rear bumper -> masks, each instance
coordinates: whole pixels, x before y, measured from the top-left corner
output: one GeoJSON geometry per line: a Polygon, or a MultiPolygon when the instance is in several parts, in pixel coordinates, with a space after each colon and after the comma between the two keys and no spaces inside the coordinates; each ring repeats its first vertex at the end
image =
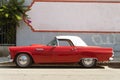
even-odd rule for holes
{"type": "Polygon", "coordinates": [[[113,61],[114,59],[114,50],[112,53],[112,57],[109,58],[109,61],[113,61]]]}
{"type": "Polygon", "coordinates": [[[110,56],[109,61],[113,61],[114,59],[115,58],[111,57],[110,56]]]}

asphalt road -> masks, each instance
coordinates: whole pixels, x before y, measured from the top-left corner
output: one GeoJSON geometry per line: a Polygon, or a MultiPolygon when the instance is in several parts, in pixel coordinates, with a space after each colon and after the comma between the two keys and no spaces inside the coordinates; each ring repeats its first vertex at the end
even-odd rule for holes
{"type": "Polygon", "coordinates": [[[114,68],[115,67],[102,66],[98,66],[94,68],[88,69],[77,66],[39,66],[39,65],[31,67],[32,68],[16,68],[14,64],[9,65],[5,64],[6,65],[0,65],[0,80],[119,80],[120,76],[120,67],[114,68]]]}

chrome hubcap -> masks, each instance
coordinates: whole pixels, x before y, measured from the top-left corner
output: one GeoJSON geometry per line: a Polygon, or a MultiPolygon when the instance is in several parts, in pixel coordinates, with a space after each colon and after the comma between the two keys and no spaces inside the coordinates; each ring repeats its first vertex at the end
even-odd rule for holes
{"type": "Polygon", "coordinates": [[[83,60],[86,65],[90,65],[93,64],[93,59],[91,58],[86,58],[83,60]]]}
{"type": "Polygon", "coordinates": [[[19,63],[22,65],[26,65],[28,60],[29,59],[25,56],[20,56],[19,59],[19,63]]]}

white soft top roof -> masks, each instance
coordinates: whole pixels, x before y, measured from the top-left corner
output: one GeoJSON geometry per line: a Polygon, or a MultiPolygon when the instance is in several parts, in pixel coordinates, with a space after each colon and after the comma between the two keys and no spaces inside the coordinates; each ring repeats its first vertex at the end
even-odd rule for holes
{"type": "Polygon", "coordinates": [[[67,39],[72,41],[75,47],[76,46],[87,46],[87,45],[80,37],[76,36],[56,36],[57,39],[67,39]]]}

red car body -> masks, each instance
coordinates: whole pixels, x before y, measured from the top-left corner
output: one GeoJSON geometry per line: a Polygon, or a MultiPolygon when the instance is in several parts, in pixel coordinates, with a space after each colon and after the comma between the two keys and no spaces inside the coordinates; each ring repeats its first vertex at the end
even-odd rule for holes
{"type": "MultiPolygon", "coordinates": [[[[82,46],[76,45],[76,41],[75,44],[72,39],[74,39],[74,37],[70,38],[62,37],[63,38],[56,37],[54,41],[53,41],[47,45],[44,45],[34,44],[30,46],[17,46],[11,47],[9,48],[11,57],[12,60],[13,58],[14,62],[17,56],[18,55],[22,53],[28,54],[33,60],[34,63],[76,63],[80,62],[81,59],[88,58],[92,58],[97,60],[97,62],[109,61],[109,60],[113,55],[113,50],[112,48],[108,48],[95,46],[84,46],[85,44],[82,46]],[[58,40],[67,41],[68,41],[68,42],[70,46],[67,45],[63,46],[58,45],[58,40]],[[56,44],[54,44],[54,42],[56,39],[56,44]]],[[[60,42],[59,43],[60,45],[60,42]]]]}

